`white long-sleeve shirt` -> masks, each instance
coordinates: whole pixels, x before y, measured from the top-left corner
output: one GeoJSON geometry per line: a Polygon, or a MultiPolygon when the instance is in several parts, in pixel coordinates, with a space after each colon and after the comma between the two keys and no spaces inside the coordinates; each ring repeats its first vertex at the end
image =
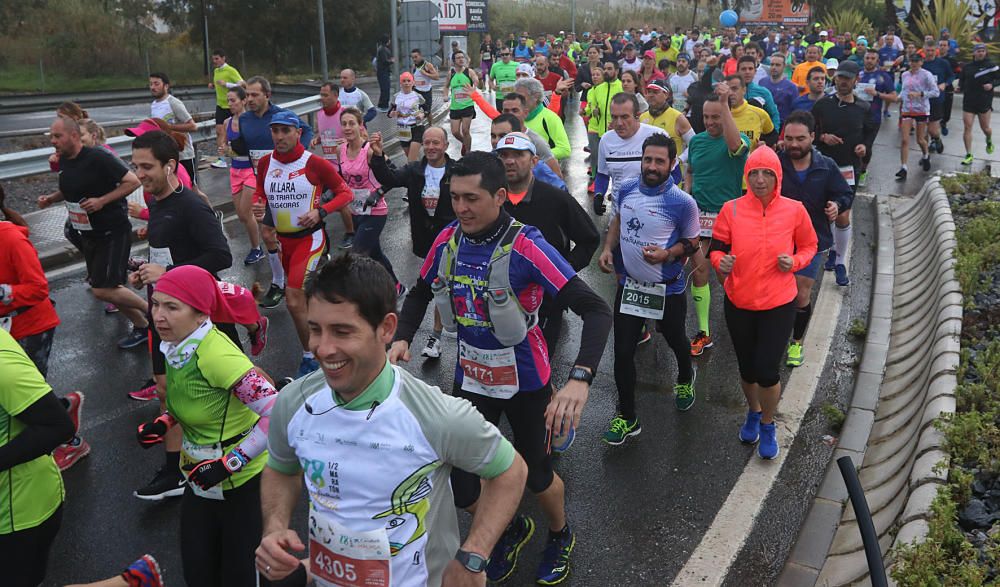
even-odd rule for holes
{"type": "Polygon", "coordinates": [[[902,73],[901,90],[902,102],[901,115],[930,115],[930,98],[937,98],[940,94],[940,90],[937,84],[935,76],[929,70],[921,69],[915,74],[908,70],[902,73]],[[924,94],[919,98],[913,100],[910,96],[910,92],[921,92],[924,94]]]}

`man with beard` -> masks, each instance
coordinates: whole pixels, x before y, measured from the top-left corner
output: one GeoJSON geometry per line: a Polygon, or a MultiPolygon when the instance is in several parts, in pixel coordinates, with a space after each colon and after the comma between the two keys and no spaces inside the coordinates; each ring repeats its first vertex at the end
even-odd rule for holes
{"type": "MultiPolygon", "coordinates": [[[[154,99],[150,106],[151,117],[164,120],[167,124],[165,130],[183,133],[189,133],[197,130],[197,126],[184,103],[170,93],[171,83],[166,73],[151,73],[149,77],[149,87],[151,94],[154,99]]],[[[190,134],[185,134],[187,140],[184,148],[180,154],[181,159],[179,163],[187,170],[193,184],[197,186],[197,170],[195,149],[190,134]]]]}
{"type": "MultiPolygon", "coordinates": [[[[815,104],[812,111],[816,122],[816,136],[820,151],[835,161],[850,186],[854,189],[861,161],[867,151],[864,141],[865,130],[870,124],[867,105],[857,100],[854,94],[860,68],[854,62],[844,62],[838,69],[835,76],[836,94],[822,98],[815,104]]],[[[837,285],[846,287],[850,282],[847,271],[847,250],[851,237],[850,210],[844,210],[838,213],[834,235],[834,247],[831,251],[825,267],[826,271],[835,270],[837,285]]]]}
{"type": "Polygon", "coordinates": [[[813,146],[815,125],[814,117],[809,112],[797,111],[790,115],[785,125],[784,136],[785,149],[779,156],[782,167],[781,195],[801,201],[809,214],[818,239],[817,253],[811,262],[795,274],[797,288],[796,313],[791,342],[788,347],[786,365],[796,367],[803,364],[802,341],[811,316],[811,290],[818,274],[823,252],[832,246],[831,223],[840,215],[848,212],[853,202],[853,191],[844,178],[834,160],[822,154],[813,146]]]}
{"type": "Polygon", "coordinates": [[[603,215],[606,210],[605,198],[610,184],[615,196],[626,181],[635,177],[640,173],[644,140],[653,134],[665,134],[661,128],[641,123],[639,117],[638,100],[634,94],[620,93],[612,99],[610,109],[611,127],[613,131],[605,134],[600,141],[593,207],[595,214],[603,215]]]}
{"type": "Polygon", "coordinates": [[[685,411],[693,405],[695,376],[685,330],[686,306],[684,264],[696,248],[700,230],[697,205],[691,196],[676,186],[670,177],[677,154],[674,142],[667,135],[655,134],[645,139],[642,148],[641,177],[626,180],[612,201],[613,215],[599,262],[602,271],[616,274],[618,284],[614,307],[614,368],[618,399],[617,411],[602,439],[610,445],[621,445],[628,437],[638,435],[641,430],[635,404],[636,373],[634,352],[647,319],[653,319],[674,353],[679,368],[674,388],[676,409],[685,411]]]}

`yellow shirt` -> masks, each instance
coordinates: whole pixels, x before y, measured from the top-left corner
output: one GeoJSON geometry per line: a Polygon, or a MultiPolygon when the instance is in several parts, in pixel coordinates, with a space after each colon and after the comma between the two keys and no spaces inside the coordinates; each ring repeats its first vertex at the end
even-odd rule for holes
{"type": "Polygon", "coordinates": [[[774,126],[767,112],[744,101],[740,106],[732,109],[731,111],[738,130],[749,138],[751,150],[754,149],[762,136],[774,131],[774,126]]]}
{"type": "Polygon", "coordinates": [[[677,154],[679,155],[683,152],[684,148],[683,138],[678,135],[676,128],[676,122],[678,117],[682,116],[682,113],[669,106],[665,111],[655,118],[648,111],[643,113],[640,117],[640,122],[652,125],[664,130],[667,134],[674,142],[677,148],[677,154]]]}

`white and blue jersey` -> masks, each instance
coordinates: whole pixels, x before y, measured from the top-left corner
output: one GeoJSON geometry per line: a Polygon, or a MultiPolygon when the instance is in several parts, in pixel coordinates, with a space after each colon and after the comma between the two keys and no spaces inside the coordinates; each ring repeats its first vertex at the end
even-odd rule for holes
{"type": "Polygon", "coordinates": [[[697,239],[700,233],[699,214],[696,202],[690,195],[682,190],[670,179],[656,187],[647,186],[638,179],[625,180],[612,200],[612,208],[620,223],[619,247],[615,254],[616,271],[623,276],[620,283],[624,283],[625,276],[644,283],[666,283],[666,294],[671,295],[683,293],[685,286],[683,263],[679,261],[651,264],[646,261],[643,252],[643,247],[654,245],[664,248],[672,247],[681,239],[697,239]]]}

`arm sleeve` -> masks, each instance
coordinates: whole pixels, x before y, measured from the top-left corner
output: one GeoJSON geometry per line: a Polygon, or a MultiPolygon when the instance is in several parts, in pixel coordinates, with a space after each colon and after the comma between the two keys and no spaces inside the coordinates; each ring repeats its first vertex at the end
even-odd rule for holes
{"type": "Polygon", "coordinates": [[[181,100],[171,95],[169,102],[174,115],[178,123],[186,123],[193,120],[187,108],[181,100]]]}
{"type": "Polygon", "coordinates": [[[561,289],[556,297],[556,302],[562,307],[568,307],[583,319],[580,348],[574,364],[589,368],[596,374],[612,325],[612,313],[607,303],[597,294],[578,276],[574,275],[572,279],[561,289]]]}
{"type": "Polygon", "coordinates": [[[320,206],[329,214],[350,204],[353,199],[353,194],[334,167],[332,163],[320,157],[312,156],[307,163],[307,173],[311,175],[310,182],[314,184],[323,186],[331,191],[334,197],[328,202],[320,206]]]}
{"type": "Polygon", "coordinates": [[[263,453],[267,448],[270,417],[278,392],[271,384],[254,369],[250,369],[247,373],[234,384],[230,391],[246,406],[259,415],[259,419],[251,430],[231,452],[239,454],[243,461],[247,462],[263,453]]]}
{"type": "Polygon", "coordinates": [[[421,428],[428,441],[444,462],[452,466],[472,473],[485,479],[493,479],[509,469],[514,460],[515,450],[493,424],[489,423],[468,400],[447,396],[434,387],[419,394],[408,394],[416,404],[413,408],[421,422],[421,428]]]}
{"type": "Polygon", "coordinates": [[[571,153],[571,146],[565,128],[559,118],[555,117],[552,124],[548,124],[548,133],[554,144],[552,151],[554,157],[559,160],[567,159],[571,153]]]}
{"type": "Polygon", "coordinates": [[[301,404],[299,400],[303,400],[301,386],[296,386],[284,394],[279,394],[271,410],[267,435],[267,443],[268,455],[267,466],[286,475],[293,475],[301,472],[301,463],[288,441],[288,430],[291,418],[301,404]]]}
{"type": "Polygon", "coordinates": [[[483,97],[481,93],[474,89],[470,97],[485,115],[492,120],[496,118],[500,113],[493,104],[491,104],[483,97]]]}
{"type": "Polygon", "coordinates": [[[427,305],[432,301],[433,295],[429,283],[419,278],[415,284],[405,297],[403,307],[399,315],[398,326],[394,337],[394,341],[402,340],[410,343],[415,335],[426,312],[427,305]]]}
{"type": "Polygon", "coordinates": [[[568,235],[574,246],[571,251],[568,261],[575,271],[579,271],[588,266],[594,254],[601,244],[601,236],[594,222],[582,207],[570,196],[569,200],[572,200],[567,207],[568,223],[568,235]]]}
{"type": "Polygon", "coordinates": [[[188,234],[198,241],[196,248],[198,252],[197,256],[189,260],[184,264],[198,266],[214,274],[228,268],[232,265],[232,257],[227,240],[212,209],[198,198],[196,206],[192,206],[186,216],[188,234]]]}
{"type": "Polygon", "coordinates": [[[0,304],[0,315],[5,314],[8,309],[12,310],[20,307],[33,306],[45,300],[49,295],[48,281],[41,266],[37,252],[26,237],[22,238],[18,235],[4,243],[2,255],[13,269],[16,276],[14,282],[10,283],[12,292],[12,303],[7,306],[0,304]]]}
{"type": "MultiPolygon", "coordinates": [[[[713,246],[718,243],[724,247],[731,246],[731,217],[732,201],[725,203],[719,213],[714,224],[712,236],[713,246]]],[[[719,265],[722,258],[727,253],[722,250],[713,248],[710,253],[710,262],[715,269],[719,271],[719,265]]]]}
{"type": "Polygon", "coordinates": [[[936,78],[933,74],[928,71],[929,75],[925,76],[927,88],[925,90],[925,96],[928,98],[936,98],[940,96],[940,89],[937,84],[936,78]]]}

